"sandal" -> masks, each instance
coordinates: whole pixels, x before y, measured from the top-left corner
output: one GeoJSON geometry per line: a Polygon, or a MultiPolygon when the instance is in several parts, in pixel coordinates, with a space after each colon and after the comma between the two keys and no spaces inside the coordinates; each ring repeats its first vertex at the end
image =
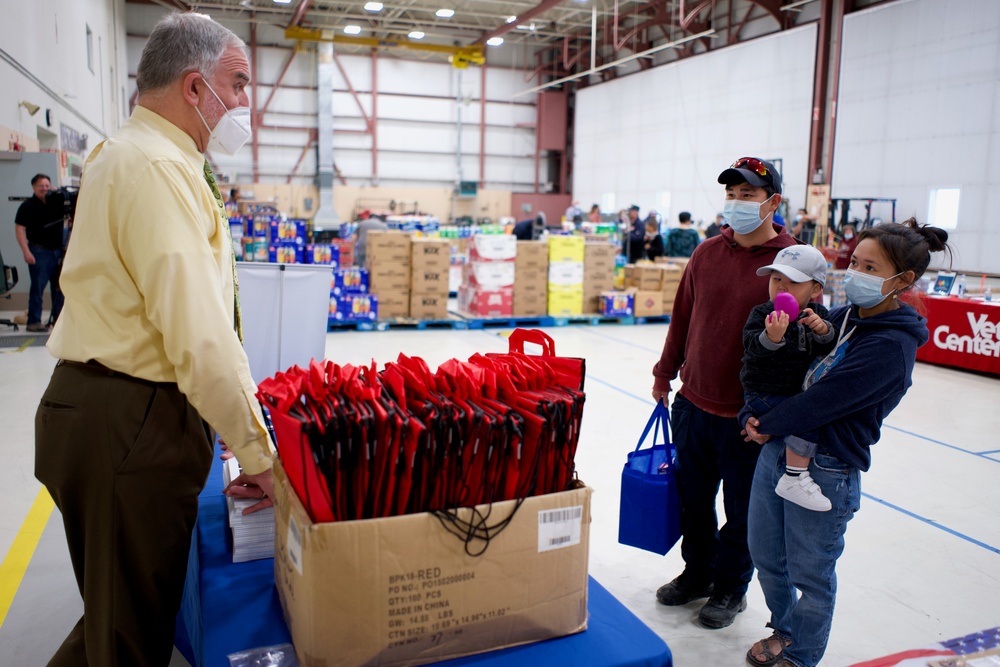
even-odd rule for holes
{"type": "Polygon", "coordinates": [[[780,636],[776,633],[772,633],[769,637],[761,640],[748,650],[746,656],[747,662],[751,665],[769,667],[767,666],[781,667],[782,664],[788,665],[792,664],[782,657],[781,651],[774,653],[770,650],[770,642],[777,641],[780,645],[782,650],[791,645],[791,639],[785,638],[780,636]],[[759,645],[761,650],[755,654],[754,648],[759,645]],[[765,659],[760,660],[758,656],[765,659]]]}

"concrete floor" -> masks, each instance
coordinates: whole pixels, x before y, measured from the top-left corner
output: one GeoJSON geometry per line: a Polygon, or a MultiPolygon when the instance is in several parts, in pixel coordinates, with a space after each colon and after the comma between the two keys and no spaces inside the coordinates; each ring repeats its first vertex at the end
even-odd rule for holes
{"type": "MultiPolygon", "coordinates": [[[[1000,625],[1000,409],[1000,380],[918,363],[911,391],[886,422],[881,441],[873,449],[873,469],[863,476],[862,509],[848,527],[846,552],[838,564],[839,588],[838,605],[824,665],[842,666],[1000,625]]],[[[667,329],[665,325],[570,327],[549,330],[561,355],[587,357],[587,403],[577,463],[580,478],[594,488],[590,573],[669,644],[678,667],[744,665],[744,653],[753,642],[766,635],[768,614],[758,584],[751,583],[748,608],[729,629],[707,630],[696,623],[698,604],[672,609],[657,604],[653,592],[683,568],[678,548],[663,558],[616,543],[620,470],[628,450],[632,449],[652,406],[650,369],[658,357],[667,329]]],[[[0,591],[17,591],[0,628],[0,666],[44,665],[78,618],[83,608],[75,587],[58,511],[49,518],[19,586],[11,576],[12,565],[29,557],[11,549],[41,488],[33,474],[33,414],[55,362],[42,346],[20,350],[0,347],[0,462],[0,483],[7,493],[0,507],[0,554],[6,555],[0,591]]],[[[389,362],[399,353],[423,356],[433,367],[450,357],[465,358],[476,352],[503,351],[507,345],[497,331],[430,331],[340,332],[327,336],[327,357],[342,363],[389,362]]],[[[172,666],[188,664],[176,653],[172,666]]]]}

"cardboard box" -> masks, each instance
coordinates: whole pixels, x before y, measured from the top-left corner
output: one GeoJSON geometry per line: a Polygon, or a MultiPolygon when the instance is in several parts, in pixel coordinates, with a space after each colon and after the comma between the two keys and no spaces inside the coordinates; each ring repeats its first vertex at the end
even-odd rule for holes
{"type": "Polygon", "coordinates": [[[369,274],[367,269],[354,267],[346,268],[343,267],[333,270],[333,276],[331,284],[331,296],[337,296],[348,293],[367,293],[369,290],[369,274]]]}
{"type": "Polygon", "coordinates": [[[410,294],[408,290],[384,290],[375,292],[379,298],[379,319],[383,320],[387,319],[404,318],[409,317],[410,298],[410,294]]]}
{"type": "MultiPolygon", "coordinates": [[[[288,483],[280,462],[274,463],[276,538],[274,566],[276,586],[300,664],[329,667],[409,667],[580,632],[587,626],[587,580],[591,490],[586,487],[524,499],[507,527],[495,534],[482,556],[468,556],[461,540],[447,531],[433,514],[425,513],[369,520],[314,524],[288,483]]],[[[492,524],[515,513],[517,500],[477,508],[492,524]]],[[[470,519],[470,510],[459,510],[462,519],[470,519]]]]}
{"type": "Polygon", "coordinates": [[[547,269],[549,262],[549,253],[547,241],[542,240],[538,241],[517,241],[517,254],[515,260],[518,273],[522,270],[535,269],[547,269]]]}
{"type": "Polygon", "coordinates": [[[515,292],[513,304],[513,315],[516,317],[530,317],[543,316],[547,314],[547,295],[546,291],[538,292],[519,293],[515,287],[515,292]]]}
{"type": "Polygon", "coordinates": [[[543,295],[547,291],[548,275],[547,269],[538,268],[536,269],[516,270],[514,287],[516,295],[524,293],[538,293],[543,295]]]}
{"type": "Polygon", "coordinates": [[[600,314],[613,317],[626,317],[634,315],[635,307],[635,294],[616,291],[605,291],[600,296],[600,314]]]}
{"type": "Polygon", "coordinates": [[[307,264],[314,264],[331,265],[334,269],[340,265],[340,254],[339,247],[331,244],[305,244],[304,261],[307,264]]]}
{"type": "Polygon", "coordinates": [[[306,237],[306,223],[302,220],[284,220],[272,219],[269,224],[268,239],[271,244],[288,243],[292,243],[298,245],[304,245],[306,237]]]}
{"type": "Polygon", "coordinates": [[[280,243],[268,246],[268,259],[269,263],[301,264],[304,258],[303,246],[292,243],[280,243]]]}
{"type": "Polygon", "coordinates": [[[663,272],[660,266],[649,265],[627,265],[625,271],[625,288],[633,288],[644,291],[658,291],[662,289],[662,282],[663,272]]]}
{"type": "Polygon", "coordinates": [[[411,238],[409,234],[397,231],[391,231],[372,230],[367,233],[366,242],[366,258],[367,268],[374,268],[379,265],[392,264],[410,266],[411,258],[411,238]]]}
{"type": "Polygon", "coordinates": [[[582,287],[584,280],[584,266],[582,262],[550,262],[548,270],[548,281],[551,286],[564,287],[582,287]]]}
{"type": "Polygon", "coordinates": [[[549,248],[549,263],[562,262],[576,262],[583,263],[585,258],[585,242],[583,236],[550,236],[548,240],[549,248]]]}
{"type": "Polygon", "coordinates": [[[635,317],[650,317],[663,315],[663,293],[658,291],[635,290],[634,295],[635,317]]]}
{"type": "Polygon", "coordinates": [[[445,265],[442,267],[429,267],[420,268],[415,266],[412,270],[410,288],[412,292],[426,294],[430,293],[447,295],[449,292],[449,266],[445,265]]]}
{"type": "Polygon", "coordinates": [[[369,268],[369,287],[370,291],[377,293],[384,291],[394,290],[399,291],[409,291],[411,276],[409,267],[392,264],[386,264],[381,264],[376,267],[369,268]]]}
{"type": "Polygon", "coordinates": [[[619,253],[619,248],[615,245],[607,243],[588,243],[585,244],[585,264],[588,271],[592,267],[594,268],[606,266],[613,270],[615,262],[615,258],[619,253]]]}
{"type": "Polygon", "coordinates": [[[413,238],[411,248],[411,266],[413,270],[431,268],[446,272],[451,263],[451,242],[447,239],[425,238],[413,238]]]}
{"type": "Polygon", "coordinates": [[[470,237],[468,246],[470,260],[477,261],[509,261],[515,259],[517,252],[517,238],[511,235],[478,234],[470,237]]]}
{"type": "Polygon", "coordinates": [[[468,285],[463,285],[458,291],[458,306],[460,310],[469,314],[487,317],[504,317],[513,315],[513,287],[506,287],[494,289],[490,289],[468,285]]]}
{"type": "Polygon", "coordinates": [[[512,287],[515,283],[515,263],[511,261],[483,261],[471,260],[467,266],[465,274],[465,281],[468,285],[490,289],[506,287],[512,287]]]}
{"type": "Polygon", "coordinates": [[[565,287],[558,286],[554,287],[550,285],[547,296],[548,310],[548,314],[554,316],[566,316],[581,315],[583,312],[583,288],[565,287]]]}
{"type": "Polygon", "coordinates": [[[334,322],[369,321],[377,320],[379,316],[379,301],[377,296],[369,294],[353,293],[347,293],[339,296],[331,297],[330,304],[329,321],[334,322]]]}
{"type": "Polygon", "coordinates": [[[448,293],[413,293],[410,297],[410,308],[409,317],[424,320],[443,320],[448,318],[448,293]]]}

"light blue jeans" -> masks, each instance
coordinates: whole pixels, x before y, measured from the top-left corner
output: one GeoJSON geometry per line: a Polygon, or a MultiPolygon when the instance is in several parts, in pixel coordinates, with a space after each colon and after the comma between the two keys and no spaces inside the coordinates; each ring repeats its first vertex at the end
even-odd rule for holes
{"type": "Polygon", "coordinates": [[[785,471],[785,445],[779,440],[766,442],[758,460],[751,492],[748,521],[748,539],[750,551],[771,616],[770,625],[779,636],[792,639],[792,645],[783,651],[783,655],[798,667],[815,667],[823,656],[828,642],[835,604],[837,584],[835,566],[844,548],[844,536],[848,522],[860,506],[860,473],[834,457],[817,451],[810,467],[810,474],[833,504],[829,512],[814,512],[787,501],[775,494],[774,487],[785,471]]]}

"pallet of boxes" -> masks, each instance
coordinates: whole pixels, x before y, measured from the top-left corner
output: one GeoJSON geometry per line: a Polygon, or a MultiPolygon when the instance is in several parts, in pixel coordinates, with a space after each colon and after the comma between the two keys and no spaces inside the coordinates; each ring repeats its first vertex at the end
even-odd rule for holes
{"type": "Polygon", "coordinates": [[[601,314],[601,295],[614,288],[615,258],[618,252],[617,246],[610,243],[605,239],[594,241],[588,240],[585,245],[584,257],[583,310],[584,314],[601,314]]]}
{"type": "Polygon", "coordinates": [[[411,245],[411,272],[409,317],[421,320],[443,320],[448,318],[449,279],[451,243],[448,239],[432,238],[413,238],[411,245]]]}
{"type": "Polygon", "coordinates": [[[679,286],[681,278],[688,262],[690,258],[676,257],[657,258],[657,265],[661,267],[663,271],[662,277],[663,307],[663,315],[671,315],[675,299],[679,286]]]}
{"type": "Polygon", "coordinates": [[[517,252],[515,260],[515,272],[513,313],[514,317],[539,317],[547,315],[547,291],[549,260],[548,242],[544,240],[532,240],[530,241],[517,241],[517,252]]]}
{"type": "Polygon", "coordinates": [[[369,291],[378,297],[378,314],[380,320],[407,318],[410,313],[410,294],[412,251],[412,241],[409,234],[401,231],[372,231],[367,233],[366,267],[368,271],[369,291]]]}
{"type": "Polygon", "coordinates": [[[548,240],[549,257],[548,280],[548,315],[556,317],[582,316],[584,303],[584,276],[585,242],[583,236],[550,236],[548,240]]]}
{"type": "Polygon", "coordinates": [[[476,234],[469,239],[469,262],[465,265],[464,279],[458,293],[458,308],[463,315],[481,318],[492,318],[509,317],[513,315],[516,262],[518,244],[515,236],[502,234],[476,234]]]}

